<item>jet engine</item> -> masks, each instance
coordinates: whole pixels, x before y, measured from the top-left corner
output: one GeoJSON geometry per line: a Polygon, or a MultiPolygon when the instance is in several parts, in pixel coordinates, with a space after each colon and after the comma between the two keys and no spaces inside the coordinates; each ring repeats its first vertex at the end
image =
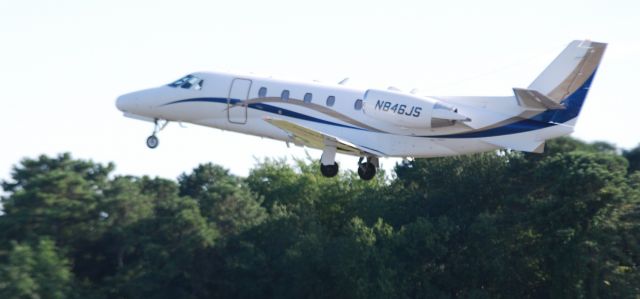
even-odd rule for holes
{"type": "Polygon", "coordinates": [[[434,99],[404,94],[396,91],[369,89],[365,94],[363,101],[363,110],[365,114],[375,119],[395,125],[403,127],[420,129],[435,128],[454,125],[458,121],[470,121],[469,118],[458,113],[456,109],[446,104],[434,99]]]}

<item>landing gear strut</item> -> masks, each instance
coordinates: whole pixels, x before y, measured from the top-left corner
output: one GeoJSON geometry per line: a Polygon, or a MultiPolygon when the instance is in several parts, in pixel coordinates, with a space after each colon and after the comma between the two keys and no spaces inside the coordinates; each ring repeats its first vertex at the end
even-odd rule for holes
{"type": "Polygon", "coordinates": [[[323,176],[328,178],[336,176],[339,170],[339,165],[335,161],[335,157],[337,150],[337,141],[332,138],[324,137],[324,146],[323,153],[320,160],[320,170],[323,176]]]}
{"type": "Polygon", "coordinates": [[[377,157],[367,157],[367,161],[363,163],[364,157],[361,157],[358,163],[358,171],[357,169],[358,174],[361,179],[366,181],[370,180],[374,178],[376,174],[376,169],[378,165],[378,161],[377,157]]]}
{"type": "Polygon", "coordinates": [[[169,122],[168,120],[165,120],[163,124],[160,124],[160,120],[156,118],[154,121],[155,126],[152,135],[147,138],[146,143],[147,146],[152,149],[156,148],[159,144],[159,140],[156,134],[167,126],[169,122]]]}

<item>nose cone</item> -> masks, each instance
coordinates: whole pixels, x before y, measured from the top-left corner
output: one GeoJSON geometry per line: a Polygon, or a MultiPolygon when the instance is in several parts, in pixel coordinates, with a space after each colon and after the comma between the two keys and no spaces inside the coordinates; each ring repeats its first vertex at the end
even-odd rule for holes
{"type": "Polygon", "coordinates": [[[117,98],[116,102],[116,106],[120,111],[125,112],[132,112],[130,111],[134,108],[134,104],[135,98],[130,94],[126,94],[117,98]]]}

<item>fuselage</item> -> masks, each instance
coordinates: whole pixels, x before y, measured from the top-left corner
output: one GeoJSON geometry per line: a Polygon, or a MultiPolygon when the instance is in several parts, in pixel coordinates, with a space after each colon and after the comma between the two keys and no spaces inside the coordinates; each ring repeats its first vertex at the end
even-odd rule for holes
{"type": "MultiPolygon", "coordinates": [[[[358,89],[338,84],[309,83],[227,73],[202,72],[189,75],[194,80],[201,80],[198,86],[190,83],[182,84],[171,84],[127,94],[118,98],[117,107],[128,115],[149,120],[158,119],[184,122],[289,142],[295,142],[287,132],[264,121],[265,117],[284,119],[338,138],[386,157],[428,157],[452,155],[491,150],[499,147],[482,142],[470,143],[469,138],[439,138],[438,135],[450,135],[466,131],[470,128],[463,122],[442,119],[443,124],[426,124],[420,129],[420,118],[436,100],[390,90],[358,89]],[[412,121],[418,124],[410,127],[402,125],[412,121]],[[376,118],[369,115],[375,112],[384,115],[376,118]],[[378,98],[370,99],[372,93],[381,94],[378,98]],[[394,120],[385,120],[384,113],[394,120]]],[[[492,98],[493,104],[518,106],[513,98],[492,98]]]]}
{"type": "MultiPolygon", "coordinates": [[[[488,151],[500,148],[509,148],[524,151],[541,152],[546,140],[571,133],[588,92],[607,44],[588,41],[573,41],[534,81],[528,88],[513,88],[514,96],[490,97],[452,97],[420,96],[391,89],[360,89],[341,84],[327,84],[316,82],[302,82],[250,75],[215,72],[200,72],[191,74],[170,84],[124,95],[118,98],[117,106],[126,116],[151,121],[165,120],[190,123],[289,142],[296,144],[323,149],[322,165],[333,164],[335,153],[340,152],[365,157],[436,157],[488,151]]],[[[148,145],[153,148],[158,145],[155,134],[148,145]]]]}

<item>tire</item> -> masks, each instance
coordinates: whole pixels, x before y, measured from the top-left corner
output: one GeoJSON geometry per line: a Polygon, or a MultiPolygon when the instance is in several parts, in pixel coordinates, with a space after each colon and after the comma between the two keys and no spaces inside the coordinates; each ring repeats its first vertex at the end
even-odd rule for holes
{"type": "Polygon", "coordinates": [[[369,162],[364,162],[366,163],[361,163],[358,168],[358,174],[361,179],[366,181],[370,180],[374,178],[376,174],[376,169],[375,165],[369,162]]]}
{"type": "Polygon", "coordinates": [[[147,137],[146,144],[147,146],[152,149],[156,148],[159,144],[159,139],[154,135],[147,137]]]}
{"type": "Polygon", "coordinates": [[[339,170],[339,166],[335,161],[333,165],[320,165],[320,170],[323,176],[326,177],[330,178],[336,176],[339,170]]]}

